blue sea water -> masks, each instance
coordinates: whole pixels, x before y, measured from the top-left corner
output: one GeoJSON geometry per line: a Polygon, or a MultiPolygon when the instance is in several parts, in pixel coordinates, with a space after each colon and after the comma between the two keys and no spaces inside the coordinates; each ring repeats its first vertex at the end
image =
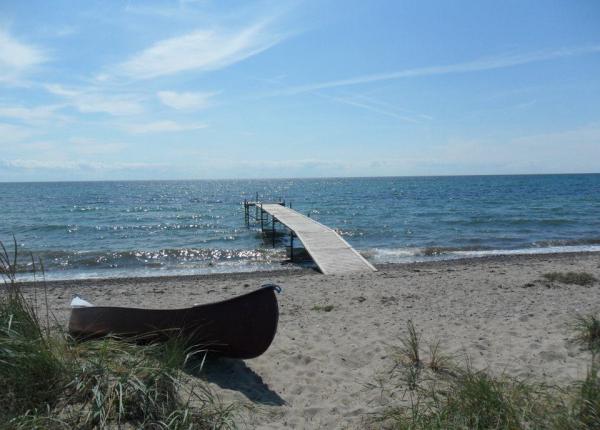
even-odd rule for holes
{"type": "Polygon", "coordinates": [[[272,247],[270,241],[263,241],[257,225],[245,226],[243,199],[276,200],[283,198],[296,209],[337,230],[352,245],[374,263],[417,261],[500,254],[600,250],[600,174],[583,175],[554,175],[297,179],[30,183],[0,183],[0,240],[10,245],[13,234],[17,239],[24,276],[31,276],[30,253],[43,260],[47,279],[193,274],[291,268],[281,262],[286,259],[283,246],[272,247]]]}

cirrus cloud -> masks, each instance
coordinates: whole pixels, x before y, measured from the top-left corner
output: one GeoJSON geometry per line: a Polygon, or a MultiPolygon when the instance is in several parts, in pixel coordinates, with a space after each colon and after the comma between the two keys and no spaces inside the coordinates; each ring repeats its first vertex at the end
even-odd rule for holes
{"type": "Polygon", "coordinates": [[[117,73],[135,79],[149,79],[191,70],[200,71],[218,70],[257,54],[273,46],[281,41],[282,37],[271,33],[267,30],[265,22],[261,22],[236,31],[227,32],[218,30],[198,30],[179,36],[159,41],[148,48],[136,54],[131,58],[117,67],[117,73]]]}
{"type": "Polygon", "coordinates": [[[409,78],[476,72],[507,68],[533,63],[577,56],[600,53],[600,44],[585,46],[558,49],[547,51],[541,51],[507,55],[489,56],[465,62],[451,64],[408,69],[385,73],[378,73],[353,77],[339,80],[314,83],[283,89],[274,95],[292,95],[326,89],[364,84],[409,78]]]}
{"type": "Polygon", "coordinates": [[[125,126],[125,130],[133,134],[158,133],[178,132],[202,129],[207,127],[207,124],[201,123],[180,123],[169,120],[165,120],[163,121],[159,121],[135,124],[129,124],[125,126]]]}
{"type": "Polygon", "coordinates": [[[33,134],[31,130],[25,127],[4,123],[0,123],[0,135],[2,138],[0,144],[5,143],[12,143],[23,140],[30,137],[33,134]]]}
{"type": "Polygon", "coordinates": [[[157,96],[162,103],[167,106],[179,110],[187,110],[202,109],[207,107],[211,104],[210,99],[217,93],[191,92],[180,92],[180,93],[172,91],[158,91],[157,96]]]}
{"type": "Polygon", "coordinates": [[[45,169],[50,170],[116,170],[143,169],[148,169],[168,167],[170,165],[163,163],[124,162],[115,162],[111,163],[94,161],[64,160],[50,160],[28,159],[15,159],[11,160],[0,160],[0,167],[29,170],[45,169]]]}
{"type": "Polygon", "coordinates": [[[19,78],[21,74],[27,71],[35,66],[48,60],[47,56],[41,49],[24,43],[17,40],[4,29],[0,28],[0,81],[10,81],[19,78]]]}
{"type": "Polygon", "coordinates": [[[67,102],[78,110],[83,113],[104,113],[115,116],[133,115],[143,113],[144,109],[140,102],[140,97],[134,94],[105,94],[101,90],[94,88],[77,89],[67,88],[61,85],[55,84],[50,84],[45,86],[46,90],[52,94],[64,98],[67,102]]]}

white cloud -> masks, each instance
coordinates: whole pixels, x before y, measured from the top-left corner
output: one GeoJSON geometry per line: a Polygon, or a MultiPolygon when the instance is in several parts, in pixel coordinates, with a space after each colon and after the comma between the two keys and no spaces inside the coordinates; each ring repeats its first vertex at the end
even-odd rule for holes
{"type": "Polygon", "coordinates": [[[106,95],[96,88],[84,89],[69,89],[57,84],[46,85],[46,89],[51,93],[64,98],[67,102],[78,110],[83,113],[105,113],[116,116],[134,115],[144,112],[139,96],[132,94],[106,95]]]}
{"type": "Polygon", "coordinates": [[[543,51],[512,55],[504,55],[480,58],[472,61],[447,65],[409,69],[388,73],[383,73],[367,75],[332,81],[303,85],[285,89],[277,93],[291,95],[323,89],[339,87],[406,78],[449,74],[475,72],[512,67],[525,64],[600,52],[600,45],[561,49],[550,51],[543,51]]]}
{"type": "Polygon", "coordinates": [[[265,169],[274,169],[278,170],[285,169],[305,170],[324,169],[335,169],[340,170],[347,169],[350,164],[346,162],[315,159],[293,159],[289,160],[253,160],[240,161],[233,164],[242,168],[253,168],[262,171],[265,169]]]}
{"type": "Polygon", "coordinates": [[[48,84],[47,86],[46,84],[46,89],[53,94],[67,98],[74,98],[81,94],[81,92],[76,90],[70,90],[58,84],[48,84]]]}
{"type": "Polygon", "coordinates": [[[206,128],[208,126],[203,123],[187,123],[183,124],[168,120],[160,121],[145,123],[125,125],[125,129],[129,132],[135,134],[154,133],[177,132],[194,130],[206,128]]]}
{"type": "Polygon", "coordinates": [[[90,113],[99,112],[117,116],[138,114],[143,112],[143,108],[139,103],[124,96],[107,96],[100,94],[87,94],[74,100],[75,105],[82,113],[90,113]]]}
{"type": "Polygon", "coordinates": [[[66,25],[55,30],[55,35],[58,37],[64,37],[71,36],[75,34],[79,31],[77,27],[73,26],[70,26],[66,25]]]}
{"type": "Polygon", "coordinates": [[[10,143],[24,140],[32,135],[32,132],[28,129],[24,127],[4,123],[0,123],[0,143],[10,143]]]}
{"type": "Polygon", "coordinates": [[[62,105],[50,105],[48,106],[40,106],[31,108],[20,106],[0,106],[0,117],[22,120],[23,121],[45,120],[56,119],[56,111],[62,107],[62,105]]]}
{"type": "Polygon", "coordinates": [[[433,173],[445,168],[444,174],[480,173],[484,174],[511,173],[569,173],[598,172],[598,164],[596,160],[600,159],[600,128],[596,125],[588,125],[578,128],[548,133],[522,136],[504,140],[490,138],[482,139],[451,139],[446,143],[432,148],[426,153],[415,153],[412,162],[414,166],[430,166],[433,173]]]}
{"type": "Polygon", "coordinates": [[[237,172],[244,170],[245,174],[259,175],[274,174],[277,176],[284,175],[301,175],[319,170],[325,172],[339,172],[349,169],[353,166],[352,162],[336,160],[325,160],[313,158],[293,159],[280,159],[276,160],[262,159],[236,159],[224,157],[207,157],[206,152],[194,149],[189,152],[189,156],[194,158],[193,168],[201,168],[206,171],[214,171],[225,170],[237,172]]]}
{"type": "Polygon", "coordinates": [[[571,151],[573,145],[593,145],[600,154],[600,126],[596,125],[588,125],[576,129],[566,130],[557,132],[540,134],[521,137],[513,139],[513,143],[517,145],[524,145],[542,147],[562,147],[563,150],[571,151]]]}
{"type": "Polygon", "coordinates": [[[394,107],[386,106],[363,97],[358,96],[344,97],[336,97],[323,94],[316,92],[311,92],[315,95],[326,99],[356,107],[397,119],[405,122],[418,123],[419,121],[415,116],[411,116],[404,114],[400,114],[396,112],[394,107]]]}
{"type": "Polygon", "coordinates": [[[116,142],[104,142],[89,138],[72,138],[68,141],[73,145],[72,147],[75,152],[82,155],[98,155],[115,153],[124,149],[126,145],[116,142]]]}
{"type": "Polygon", "coordinates": [[[59,145],[54,142],[50,141],[40,140],[42,141],[34,141],[28,140],[25,142],[19,142],[19,149],[23,149],[25,153],[26,152],[33,152],[38,155],[42,152],[48,153],[54,151],[54,152],[62,150],[62,145],[59,145]]]}
{"type": "Polygon", "coordinates": [[[9,168],[31,170],[43,169],[54,170],[119,170],[142,169],[164,168],[170,165],[162,163],[135,163],[119,162],[109,163],[90,161],[58,160],[21,159],[14,159],[12,160],[0,160],[0,165],[9,168]]]}
{"type": "Polygon", "coordinates": [[[16,40],[4,29],[0,29],[0,81],[6,80],[6,81],[18,78],[20,74],[43,62],[47,61],[47,56],[38,48],[23,43],[16,40]]]}
{"type": "Polygon", "coordinates": [[[184,35],[163,40],[156,43],[133,57],[118,67],[118,73],[137,79],[147,79],[191,70],[200,71],[217,70],[238,62],[257,54],[267,49],[281,41],[281,37],[269,33],[264,23],[260,23],[232,32],[227,32],[215,30],[198,30],[184,35]]]}
{"type": "Polygon", "coordinates": [[[180,110],[187,110],[202,109],[208,107],[210,104],[210,99],[217,93],[191,92],[184,92],[180,93],[172,91],[158,91],[157,96],[163,104],[172,108],[180,110]]]}

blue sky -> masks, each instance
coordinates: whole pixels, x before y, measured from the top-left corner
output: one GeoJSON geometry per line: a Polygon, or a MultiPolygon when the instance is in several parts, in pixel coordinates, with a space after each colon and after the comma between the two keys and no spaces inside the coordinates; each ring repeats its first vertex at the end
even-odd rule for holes
{"type": "Polygon", "coordinates": [[[0,181],[67,180],[418,175],[600,172],[600,3],[596,1],[316,1],[43,1],[5,1],[0,4],[0,181]]]}

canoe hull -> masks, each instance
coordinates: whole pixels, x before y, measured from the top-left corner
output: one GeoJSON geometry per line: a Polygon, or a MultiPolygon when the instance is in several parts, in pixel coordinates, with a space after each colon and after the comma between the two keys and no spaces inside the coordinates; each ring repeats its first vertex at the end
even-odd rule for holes
{"type": "Polygon", "coordinates": [[[85,307],[72,309],[69,325],[69,333],[77,339],[83,340],[110,335],[145,342],[158,341],[178,335],[189,344],[229,357],[246,359],[257,357],[268,349],[276,333],[278,321],[278,305],[273,285],[240,296],[215,303],[196,306],[189,308],[168,310],[112,307],[85,307]]]}

